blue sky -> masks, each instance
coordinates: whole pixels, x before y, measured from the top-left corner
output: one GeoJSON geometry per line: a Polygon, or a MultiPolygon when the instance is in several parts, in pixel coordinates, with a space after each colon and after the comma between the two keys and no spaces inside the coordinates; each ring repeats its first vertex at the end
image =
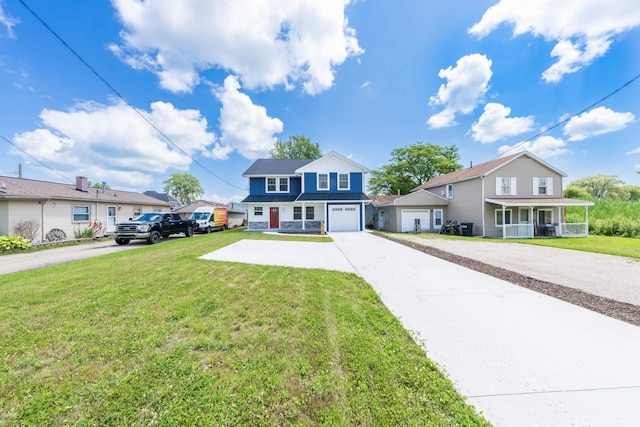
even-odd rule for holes
{"type": "Polygon", "coordinates": [[[106,181],[113,189],[162,191],[162,182],[173,173],[191,173],[201,181],[207,199],[220,202],[239,201],[246,195],[247,182],[241,175],[256,158],[264,157],[276,141],[303,134],[319,144],[323,154],[334,150],[373,170],[389,162],[391,150],[419,142],[458,146],[462,165],[477,164],[520,149],[528,149],[569,175],[564,182],[595,174],[616,175],[631,185],[640,185],[639,78],[595,106],[536,138],[536,135],[582,111],[640,75],[640,11],[635,0],[612,0],[603,8],[600,0],[481,0],[450,2],[349,0],[316,0],[154,1],[124,0],[81,2],[53,2],[41,0],[0,0],[0,175],[17,176],[19,163],[24,177],[62,182],[81,174],[93,182],[106,181]],[[67,44],[68,49],[34,14],[67,44]]]}

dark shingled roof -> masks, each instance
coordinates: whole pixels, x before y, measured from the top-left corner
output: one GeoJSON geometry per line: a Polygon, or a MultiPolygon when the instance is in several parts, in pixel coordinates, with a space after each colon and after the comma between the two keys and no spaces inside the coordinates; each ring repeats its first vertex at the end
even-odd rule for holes
{"type": "Polygon", "coordinates": [[[314,161],[310,159],[298,160],[300,159],[257,159],[243,174],[244,177],[257,176],[280,175],[295,175],[295,171],[299,168],[314,161]]]}
{"type": "Polygon", "coordinates": [[[302,193],[295,201],[369,201],[370,199],[363,193],[302,193]]]}
{"type": "Polygon", "coordinates": [[[241,203],[272,203],[291,202],[295,201],[297,195],[250,195],[243,199],[241,203]]]}

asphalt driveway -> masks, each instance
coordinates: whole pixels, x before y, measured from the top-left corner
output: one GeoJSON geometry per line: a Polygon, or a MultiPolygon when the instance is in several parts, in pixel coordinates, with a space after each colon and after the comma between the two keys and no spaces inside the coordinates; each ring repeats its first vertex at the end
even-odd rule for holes
{"type": "MultiPolygon", "coordinates": [[[[295,244],[287,257],[287,265],[330,269],[348,264],[373,287],[387,307],[426,348],[430,358],[442,366],[462,394],[496,426],[636,426],[640,417],[640,377],[640,328],[427,255],[405,246],[365,232],[357,233],[332,233],[333,243],[307,243],[312,246],[302,250],[295,244]],[[336,250],[323,247],[334,245],[336,250]]],[[[282,245],[295,242],[253,242],[232,245],[207,255],[206,259],[262,264],[266,254],[282,250],[282,245]]]]}

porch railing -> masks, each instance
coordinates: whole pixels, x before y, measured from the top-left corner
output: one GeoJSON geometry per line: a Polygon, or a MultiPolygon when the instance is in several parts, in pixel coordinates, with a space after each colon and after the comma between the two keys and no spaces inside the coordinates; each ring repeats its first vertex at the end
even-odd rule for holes
{"type": "MultiPolygon", "coordinates": [[[[587,223],[561,223],[559,226],[555,226],[556,232],[552,234],[550,233],[545,234],[545,236],[577,237],[584,237],[588,236],[588,227],[587,223]]],[[[509,224],[505,225],[504,234],[504,238],[534,238],[534,228],[533,224],[509,224]]]]}
{"type": "Polygon", "coordinates": [[[585,223],[560,223],[561,229],[561,235],[564,237],[584,237],[588,236],[588,225],[585,223]]]}
{"type": "Polygon", "coordinates": [[[504,238],[531,238],[534,236],[533,229],[533,224],[513,224],[509,225],[505,225],[504,234],[504,238]]]}

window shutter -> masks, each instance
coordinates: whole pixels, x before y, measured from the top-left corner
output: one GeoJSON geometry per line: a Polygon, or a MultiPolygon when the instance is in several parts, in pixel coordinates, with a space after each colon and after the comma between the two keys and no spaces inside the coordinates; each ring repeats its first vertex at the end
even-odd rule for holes
{"type": "Polygon", "coordinates": [[[510,180],[510,195],[515,196],[517,195],[517,178],[515,177],[511,177],[510,180]]]}
{"type": "Polygon", "coordinates": [[[553,179],[552,177],[548,177],[547,180],[546,185],[547,183],[547,195],[553,195],[553,179]]]}
{"type": "Polygon", "coordinates": [[[502,195],[502,178],[500,177],[496,177],[496,196],[498,196],[502,195]]]}
{"type": "Polygon", "coordinates": [[[534,196],[538,196],[539,194],[538,181],[538,177],[533,177],[533,194],[534,196]]]}

